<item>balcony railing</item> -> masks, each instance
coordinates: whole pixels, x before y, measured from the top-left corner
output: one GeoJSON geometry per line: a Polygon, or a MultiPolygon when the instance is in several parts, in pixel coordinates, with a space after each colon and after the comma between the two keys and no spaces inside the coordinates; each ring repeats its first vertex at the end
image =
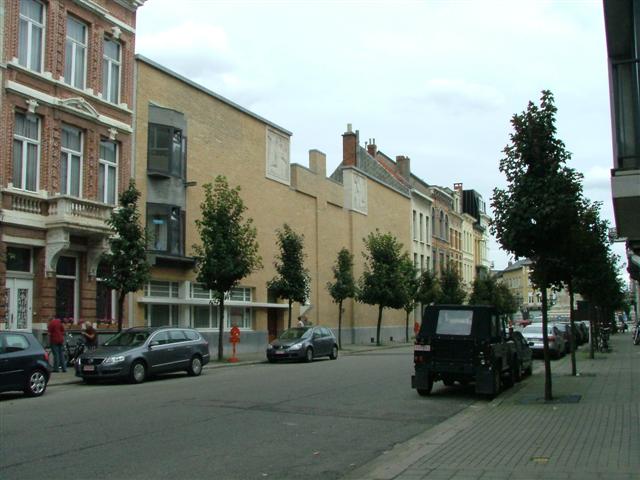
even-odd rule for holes
{"type": "Polygon", "coordinates": [[[9,223],[22,224],[27,220],[31,226],[40,226],[44,228],[53,224],[62,226],[69,224],[81,229],[85,227],[92,229],[97,228],[101,230],[107,228],[105,221],[110,217],[113,206],[91,200],[83,199],[61,195],[49,196],[45,194],[28,192],[12,188],[2,189],[2,202],[4,221],[9,223]]]}

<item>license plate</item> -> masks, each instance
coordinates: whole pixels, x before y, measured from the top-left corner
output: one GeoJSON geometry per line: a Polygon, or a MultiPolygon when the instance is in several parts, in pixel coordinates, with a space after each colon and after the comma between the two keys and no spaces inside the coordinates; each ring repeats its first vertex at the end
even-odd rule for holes
{"type": "Polygon", "coordinates": [[[83,367],[83,371],[95,371],[95,366],[91,365],[84,365],[83,367]]]}
{"type": "Polygon", "coordinates": [[[281,355],[285,353],[285,351],[279,350],[275,352],[277,356],[278,355],[281,355]]]}
{"type": "Polygon", "coordinates": [[[415,345],[414,351],[424,351],[428,352],[431,351],[431,346],[429,345],[415,345]]]}

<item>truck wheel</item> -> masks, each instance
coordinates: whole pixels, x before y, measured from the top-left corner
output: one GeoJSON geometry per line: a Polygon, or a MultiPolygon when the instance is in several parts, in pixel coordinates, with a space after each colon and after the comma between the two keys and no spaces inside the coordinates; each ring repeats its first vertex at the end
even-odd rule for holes
{"type": "Polygon", "coordinates": [[[452,378],[448,377],[444,377],[443,380],[444,385],[448,387],[452,386],[454,385],[454,381],[452,378]]]}
{"type": "Polygon", "coordinates": [[[427,383],[426,388],[417,388],[417,391],[420,396],[429,396],[431,393],[433,385],[433,379],[429,378],[427,383]]]}
{"type": "Polygon", "coordinates": [[[501,372],[500,368],[495,368],[494,370],[493,383],[493,392],[491,396],[493,397],[497,396],[500,392],[501,388],[501,372]]]}

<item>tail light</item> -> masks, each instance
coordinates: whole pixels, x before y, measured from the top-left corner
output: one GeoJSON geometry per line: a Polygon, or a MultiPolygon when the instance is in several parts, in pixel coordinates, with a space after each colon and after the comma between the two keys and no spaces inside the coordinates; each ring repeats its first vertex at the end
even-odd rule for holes
{"type": "Polygon", "coordinates": [[[550,335],[552,336],[548,336],[548,341],[554,341],[556,340],[556,336],[554,335],[550,335]]]}

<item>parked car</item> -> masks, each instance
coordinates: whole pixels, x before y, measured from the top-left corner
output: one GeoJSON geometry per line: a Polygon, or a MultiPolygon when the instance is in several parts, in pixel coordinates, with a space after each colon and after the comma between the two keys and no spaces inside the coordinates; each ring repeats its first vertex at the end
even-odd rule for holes
{"type": "Polygon", "coordinates": [[[32,333],[17,331],[0,331],[0,392],[11,391],[22,391],[29,396],[40,396],[45,393],[52,369],[48,360],[48,356],[43,347],[32,333]]]}
{"type": "MultiPolygon", "coordinates": [[[[541,323],[535,323],[524,328],[522,334],[527,341],[534,354],[543,354],[543,332],[541,323]]],[[[547,327],[547,333],[549,345],[549,351],[552,357],[559,358],[564,354],[565,348],[565,343],[562,334],[557,327],[550,324],[547,327]]]]}
{"type": "Polygon", "coordinates": [[[565,354],[570,352],[571,341],[570,336],[570,324],[563,322],[550,322],[549,325],[555,326],[558,330],[562,336],[564,341],[564,352],[565,354]]]}
{"type": "Polygon", "coordinates": [[[517,361],[519,365],[518,373],[515,380],[518,381],[524,376],[532,375],[533,357],[533,353],[528,342],[520,331],[513,331],[510,335],[515,344],[517,355],[517,361]]]}
{"type": "Polygon", "coordinates": [[[414,374],[411,378],[411,386],[422,396],[430,395],[434,382],[441,380],[447,387],[457,382],[463,385],[473,381],[476,393],[494,396],[500,392],[503,383],[510,385],[517,380],[520,372],[520,365],[514,341],[507,338],[505,322],[499,318],[495,308],[487,306],[451,305],[430,305],[425,308],[419,332],[416,336],[414,348],[414,374]]]}
{"type": "Polygon", "coordinates": [[[267,346],[266,355],[269,362],[273,363],[279,360],[291,359],[309,362],[318,357],[327,356],[334,361],[338,356],[338,347],[336,338],[334,334],[329,328],[317,326],[305,326],[303,327],[296,327],[285,330],[278,338],[274,340],[267,346]]]}
{"type": "Polygon", "coordinates": [[[127,379],[133,383],[142,383],[149,375],[179,371],[185,371],[192,376],[198,376],[210,359],[208,343],[197,330],[187,328],[165,327],[156,328],[138,327],[122,331],[94,350],[87,351],[81,355],[75,365],[76,375],[86,382],[112,378],[127,379]]]}

